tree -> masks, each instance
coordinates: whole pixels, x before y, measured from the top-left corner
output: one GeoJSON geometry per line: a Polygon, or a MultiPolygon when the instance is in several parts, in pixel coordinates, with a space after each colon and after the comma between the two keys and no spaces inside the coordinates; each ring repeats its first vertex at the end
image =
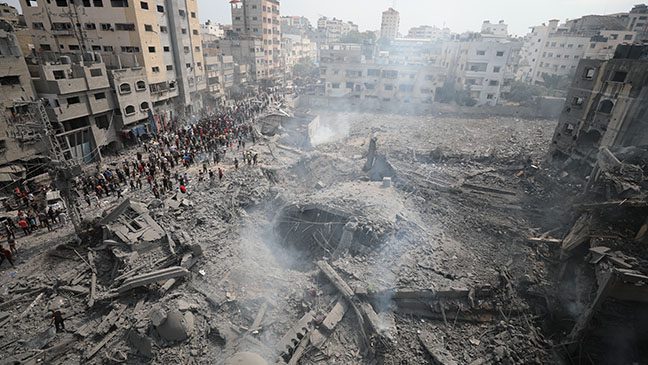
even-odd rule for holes
{"type": "Polygon", "coordinates": [[[293,67],[293,73],[294,77],[302,78],[315,77],[319,77],[319,71],[313,61],[308,58],[302,58],[293,67]]]}
{"type": "Polygon", "coordinates": [[[366,31],[361,33],[357,31],[351,31],[340,38],[340,42],[345,43],[368,44],[373,44],[375,41],[375,33],[366,31]]]}
{"type": "Polygon", "coordinates": [[[472,97],[469,91],[467,90],[460,90],[455,93],[455,97],[454,101],[459,105],[463,106],[467,106],[471,107],[476,105],[478,101],[472,97]]]}
{"type": "Polygon", "coordinates": [[[570,85],[572,77],[568,75],[553,75],[545,74],[543,76],[544,86],[550,89],[556,90],[567,91],[570,85]]]}
{"type": "Polygon", "coordinates": [[[511,90],[504,96],[506,100],[519,103],[527,103],[532,101],[536,97],[546,95],[547,91],[544,87],[525,83],[520,81],[514,81],[511,85],[511,90]]]}
{"type": "Polygon", "coordinates": [[[442,87],[438,88],[435,94],[435,101],[443,103],[449,103],[455,99],[456,91],[454,83],[449,81],[445,81],[442,87]]]}
{"type": "Polygon", "coordinates": [[[454,101],[457,105],[464,106],[475,106],[478,101],[472,97],[468,90],[457,90],[454,83],[450,81],[446,81],[442,87],[437,89],[435,96],[435,101],[443,103],[450,103],[454,101]]]}

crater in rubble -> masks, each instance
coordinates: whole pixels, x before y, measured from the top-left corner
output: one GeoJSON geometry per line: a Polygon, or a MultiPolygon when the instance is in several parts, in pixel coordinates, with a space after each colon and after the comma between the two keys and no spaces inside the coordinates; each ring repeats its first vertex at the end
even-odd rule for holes
{"type": "Polygon", "coordinates": [[[393,188],[384,188],[381,183],[371,182],[347,182],[319,190],[301,201],[285,205],[275,217],[274,232],[279,243],[283,246],[294,250],[295,254],[304,260],[295,260],[309,264],[315,259],[367,252],[379,246],[395,230],[396,217],[403,215],[404,207],[393,188]]]}

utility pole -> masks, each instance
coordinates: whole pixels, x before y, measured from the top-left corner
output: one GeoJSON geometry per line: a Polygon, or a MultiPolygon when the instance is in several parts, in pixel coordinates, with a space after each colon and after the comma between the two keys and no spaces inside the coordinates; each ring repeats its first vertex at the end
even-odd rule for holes
{"type": "Polygon", "coordinates": [[[65,201],[67,214],[73,224],[75,232],[78,237],[81,230],[80,225],[80,214],[77,207],[76,197],[73,193],[73,179],[81,174],[81,167],[78,161],[70,156],[66,156],[58,138],[55,130],[50,122],[49,117],[42,101],[39,100],[32,103],[37,108],[40,121],[42,124],[48,146],[48,151],[50,158],[50,175],[55,178],[55,184],[61,193],[65,201]]]}

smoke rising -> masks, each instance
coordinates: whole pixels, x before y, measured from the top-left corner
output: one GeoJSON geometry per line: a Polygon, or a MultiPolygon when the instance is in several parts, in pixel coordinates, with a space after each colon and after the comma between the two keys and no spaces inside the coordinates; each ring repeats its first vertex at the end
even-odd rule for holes
{"type": "Polygon", "coordinates": [[[318,118],[319,121],[317,126],[311,134],[310,138],[312,146],[317,146],[323,144],[338,141],[348,136],[350,131],[350,115],[344,114],[334,118],[318,118]]]}

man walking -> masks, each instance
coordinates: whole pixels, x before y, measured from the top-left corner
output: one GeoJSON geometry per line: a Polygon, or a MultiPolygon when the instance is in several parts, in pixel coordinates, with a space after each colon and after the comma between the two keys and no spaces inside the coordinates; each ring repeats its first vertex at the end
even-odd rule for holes
{"type": "Polygon", "coordinates": [[[52,322],[51,320],[50,325],[53,323],[55,325],[57,333],[65,331],[64,320],[61,311],[57,309],[58,310],[51,309],[52,315],[52,322]]]}

